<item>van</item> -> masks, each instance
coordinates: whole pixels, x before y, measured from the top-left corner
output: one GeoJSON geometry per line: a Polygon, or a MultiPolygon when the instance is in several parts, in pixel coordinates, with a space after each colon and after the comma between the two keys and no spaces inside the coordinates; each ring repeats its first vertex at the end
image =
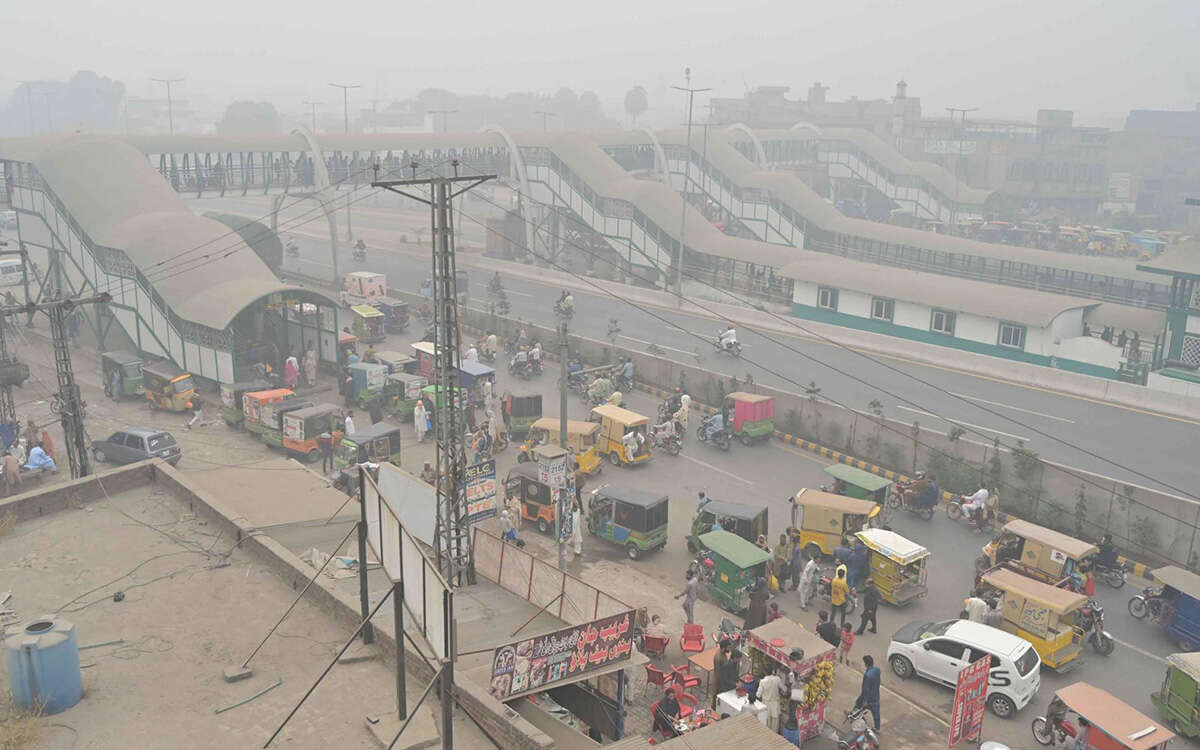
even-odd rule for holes
{"type": "Polygon", "coordinates": [[[1036,694],[1040,684],[1040,657],[1031,643],[1024,639],[988,625],[966,620],[947,620],[940,622],[912,622],[900,628],[893,636],[887,651],[888,662],[895,674],[903,679],[917,675],[938,683],[954,688],[960,671],[987,654],[991,659],[987,705],[998,718],[1010,718],[1029,703],[1036,694]]]}
{"type": "Polygon", "coordinates": [[[16,258],[2,258],[0,261],[0,286],[20,285],[23,280],[22,263],[20,259],[16,258]]]}

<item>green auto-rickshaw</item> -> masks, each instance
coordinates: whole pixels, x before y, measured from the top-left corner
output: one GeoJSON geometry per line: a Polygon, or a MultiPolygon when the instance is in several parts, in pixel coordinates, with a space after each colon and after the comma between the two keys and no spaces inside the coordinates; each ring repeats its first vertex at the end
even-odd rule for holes
{"type": "Polygon", "coordinates": [[[668,496],[610,485],[604,485],[592,491],[588,503],[586,524],[590,533],[624,548],[628,557],[635,560],[645,553],[665,546],[667,541],[668,496]]]}
{"type": "Polygon", "coordinates": [[[118,401],[126,397],[141,397],[144,393],[142,369],[143,360],[137,355],[125,350],[115,350],[101,353],[102,370],[105,395],[118,401]]]}
{"type": "Polygon", "coordinates": [[[712,531],[716,525],[723,530],[732,532],[751,543],[755,543],[760,535],[766,535],[768,528],[768,509],[764,507],[756,507],[714,499],[707,499],[705,503],[699,508],[692,522],[690,533],[687,539],[688,551],[695,553],[699,547],[699,537],[712,531]]]}
{"type": "Polygon", "coordinates": [[[343,436],[333,458],[335,471],[340,471],[362,462],[401,464],[401,426],[386,421],[382,421],[351,435],[343,436]]]}
{"type": "Polygon", "coordinates": [[[824,468],[823,472],[834,478],[833,493],[883,504],[887,498],[889,490],[893,482],[875,474],[845,464],[837,463],[824,468]]]}
{"type": "Polygon", "coordinates": [[[699,536],[698,542],[713,562],[710,572],[701,572],[707,580],[709,594],[724,608],[736,614],[745,610],[748,605],[748,587],[759,579],[766,577],[766,566],[772,555],[754,544],[729,531],[717,530],[699,536]]]}
{"type": "Polygon", "coordinates": [[[1167,659],[1167,669],[1161,690],[1151,694],[1151,701],[1159,711],[1168,721],[1175,733],[1189,737],[1200,737],[1200,690],[1197,685],[1200,681],[1200,652],[1172,653],[1167,659]]]}
{"type": "Polygon", "coordinates": [[[244,422],[245,416],[243,410],[243,395],[250,392],[257,392],[269,389],[271,385],[265,381],[255,380],[220,384],[221,406],[221,415],[226,424],[235,428],[241,428],[244,422]]]}

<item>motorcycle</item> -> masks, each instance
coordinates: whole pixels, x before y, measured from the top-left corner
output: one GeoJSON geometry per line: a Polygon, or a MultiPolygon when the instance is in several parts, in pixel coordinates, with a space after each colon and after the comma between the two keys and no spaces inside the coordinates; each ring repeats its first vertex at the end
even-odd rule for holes
{"type": "Polygon", "coordinates": [[[892,485],[891,489],[886,500],[886,506],[890,509],[902,509],[911,513],[917,514],[924,520],[928,521],[932,519],[934,514],[934,507],[925,505],[915,505],[905,500],[904,491],[899,485],[892,485]]]}
{"type": "Polygon", "coordinates": [[[849,733],[838,739],[838,750],[879,750],[880,746],[879,738],[865,719],[868,709],[864,706],[859,706],[844,714],[849,725],[849,733]]]}
{"type": "MultiPolygon", "coordinates": [[[[965,518],[969,525],[973,525],[974,521],[969,510],[964,509],[965,499],[963,496],[954,496],[946,505],[946,515],[952,521],[957,521],[965,518]]],[[[983,522],[981,526],[981,531],[991,531],[995,517],[995,512],[993,508],[985,507],[983,514],[983,522]]]]}
{"type": "Polygon", "coordinates": [[[742,345],[736,340],[726,343],[722,342],[721,334],[719,332],[713,343],[714,348],[717,352],[721,352],[729,354],[735,357],[740,357],[742,352],[742,345]]]}
{"type": "Polygon", "coordinates": [[[1166,603],[1162,594],[1162,590],[1152,587],[1145,587],[1141,593],[1131,598],[1128,604],[1128,612],[1137,619],[1143,619],[1149,614],[1153,620],[1161,620],[1166,603]]]}
{"type": "Polygon", "coordinates": [[[533,369],[531,365],[528,361],[522,362],[518,362],[514,359],[510,359],[508,368],[510,373],[519,378],[527,380],[533,378],[533,369]]]}
{"type": "Polygon", "coordinates": [[[689,570],[693,571],[701,584],[711,583],[714,577],[715,565],[711,552],[707,550],[701,550],[689,565],[689,570]]]}
{"type": "Polygon", "coordinates": [[[365,246],[355,246],[352,253],[353,259],[357,262],[365,262],[366,260],[367,254],[365,246]]]}
{"type": "Polygon", "coordinates": [[[574,306],[572,305],[568,306],[564,305],[560,302],[556,302],[553,309],[556,316],[569,321],[573,318],[574,312],[574,306]]]}
{"type": "Polygon", "coordinates": [[[677,456],[681,451],[682,446],[676,426],[671,421],[654,425],[650,433],[650,444],[652,449],[661,450],[672,456],[677,456]]]}
{"type": "Polygon", "coordinates": [[[530,371],[533,376],[540,376],[544,371],[543,361],[540,359],[529,359],[529,365],[530,371]]]}
{"type": "Polygon", "coordinates": [[[697,430],[697,434],[700,441],[705,443],[710,442],[723,451],[728,451],[732,441],[732,437],[729,430],[723,426],[719,427],[714,426],[713,422],[720,415],[712,415],[703,420],[697,430]]]}
{"type": "Polygon", "coordinates": [[[732,648],[739,645],[745,636],[745,631],[737,626],[728,618],[723,618],[718,628],[712,635],[714,643],[719,646],[728,642],[732,648]]]}
{"type": "Polygon", "coordinates": [[[1094,567],[1096,577],[1102,580],[1108,585],[1113,588],[1118,589],[1123,587],[1127,581],[1129,568],[1126,564],[1118,562],[1115,566],[1110,566],[1097,562],[1094,567]]]}
{"type": "Polygon", "coordinates": [[[1111,635],[1104,629],[1104,611],[1102,605],[1095,600],[1090,600],[1078,610],[1077,627],[1083,632],[1086,639],[1099,654],[1107,656],[1112,653],[1115,647],[1115,642],[1111,635]]]}
{"type": "Polygon", "coordinates": [[[1070,722],[1064,719],[1051,722],[1044,716],[1038,716],[1032,722],[1031,728],[1035,741],[1039,744],[1045,746],[1064,744],[1070,738],[1074,738],[1077,733],[1076,727],[1070,722]]]}
{"type": "MultiPolygon", "coordinates": [[[[819,579],[819,594],[823,599],[831,601],[831,578],[827,575],[822,575],[819,579]]],[[[847,596],[846,609],[846,615],[848,616],[857,610],[857,594],[851,589],[847,596]]]]}
{"type": "Polygon", "coordinates": [[[493,364],[495,362],[496,356],[494,352],[489,352],[485,347],[486,339],[482,339],[477,342],[478,359],[482,362],[489,364],[493,364]]]}

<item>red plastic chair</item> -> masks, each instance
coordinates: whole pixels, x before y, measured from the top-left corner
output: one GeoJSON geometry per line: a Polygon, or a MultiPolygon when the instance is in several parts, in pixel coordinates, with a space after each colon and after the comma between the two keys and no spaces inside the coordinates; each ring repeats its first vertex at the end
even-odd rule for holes
{"type": "Polygon", "coordinates": [[[643,648],[645,653],[650,656],[657,658],[663,658],[669,645],[669,638],[646,635],[643,638],[643,648]]]}
{"type": "Polygon", "coordinates": [[[698,624],[685,624],[680,639],[680,647],[683,652],[694,652],[698,653],[703,651],[705,646],[705,639],[702,626],[698,624]]]}
{"type": "Polygon", "coordinates": [[[695,675],[690,672],[690,664],[685,664],[673,667],[671,671],[671,677],[674,684],[686,689],[700,686],[701,680],[699,676],[695,675]]]}
{"type": "Polygon", "coordinates": [[[685,719],[691,715],[698,701],[695,697],[688,693],[678,684],[670,685],[668,689],[672,690],[680,707],[680,716],[685,719]]]}
{"type": "Polygon", "coordinates": [[[646,682],[643,688],[643,697],[647,688],[652,684],[660,687],[665,688],[670,679],[670,675],[665,671],[654,666],[653,664],[645,663],[646,675],[646,682]]]}

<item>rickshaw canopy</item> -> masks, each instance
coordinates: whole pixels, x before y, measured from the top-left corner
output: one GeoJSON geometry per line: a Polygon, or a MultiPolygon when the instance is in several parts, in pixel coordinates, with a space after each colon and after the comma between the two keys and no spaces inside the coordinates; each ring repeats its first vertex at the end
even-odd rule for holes
{"type": "Polygon", "coordinates": [[[1174,733],[1109,693],[1088,683],[1080,681],[1059,690],[1055,693],[1070,709],[1088,720],[1092,725],[1114,739],[1129,750],[1153,750],[1174,737],[1174,733]]]}
{"type": "Polygon", "coordinates": [[[382,421],[358,431],[351,435],[344,436],[344,438],[360,445],[366,442],[374,440],[382,437],[401,432],[402,427],[385,421],[382,421]]]}
{"type": "Polygon", "coordinates": [[[839,463],[824,467],[823,472],[843,481],[847,484],[860,487],[868,492],[874,492],[892,485],[892,481],[872,473],[844,464],[839,463]]]}
{"type": "Polygon", "coordinates": [[[612,405],[601,405],[593,408],[592,413],[627,427],[645,425],[649,422],[648,418],[635,412],[612,405]]]}
{"type": "Polygon", "coordinates": [[[1200,576],[1184,569],[1173,566],[1166,566],[1152,571],[1154,580],[1193,598],[1200,599],[1200,576]]]}
{"type": "Polygon", "coordinates": [[[412,357],[392,350],[385,351],[377,351],[374,358],[379,362],[388,366],[389,371],[393,373],[402,369],[406,365],[415,361],[412,357]]]}
{"type": "Polygon", "coordinates": [[[714,499],[709,499],[700,510],[700,512],[707,512],[719,517],[730,517],[735,519],[752,521],[765,511],[765,506],[757,507],[714,499]]]}
{"type": "Polygon", "coordinates": [[[726,394],[726,398],[731,400],[754,404],[772,401],[773,397],[760,394],[755,394],[743,392],[733,392],[726,394]]]}
{"type": "Polygon", "coordinates": [[[840,511],[846,513],[871,517],[879,512],[879,504],[869,501],[806,488],[802,488],[796,495],[796,500],[799,505],[822,507],[840,511]]]}
{"type": "Polygon", "coordinates": [[[874,528],[870,528],[857,532],[856,536],[870,549],[898,563],[906,565],[928,556],[930,552],[925,548],[890,530],[874,528]]]}
{"type": "Polygon", "coordinates": [[[144,362],[142,366],[142,371],[144,375],[148,375],[169,382],[173,381],[182,377],[189,376],[189,373],[178,367],[173,361],[163,359],[150,362],[144,362]]]}
{"type": "Polygon", "coordinates": [[[411,343],[411,347],[419,354],[423,354],[431,358],[435,356],[435,345],[431,342],[421,341],[411,343]]]}
{"type": "Polygon", "coordinates": [[[340,331],[338,341],[340,346],[357,343],[358,337],[351,333],[344,331],[340,331]]]}
{"type": "Polygon", "coordinates": [[[1200,652],[1187,652],[1185,653],[1177,653],[1169,655],[1166,659],[1169,664],[1183,672],[1196,681],[1200,683],[1200,652]]]}
{"type": "Polygon", "coordinates": [[[1003,531],[1040,543],[1063,553],[1068,557],[1074,560],[1079,560],[1098,553],[1098,548],[1094,545],[1064,534],[1024,520],[1017,519],[1010,521],[1003,527],[1003,531]]]}
{"type": "Polygon", "coordinates": [[[123,365],[142,363],[143,358],[126,350],[114,350],[101,353],[101,359],[110,361],[119,366],[125,366],[123,365]]]}
{"type": "Polygon", "coordinates": [[[1074,611],[1087,602],[1087,598],[1084,594],[1072,592],[1064,588],[1053,586],[1022,575],[1009,569],[999,568],[986,572],[982,578],[983,582],[1005,592],[1020,596],[1027,600],[1031,600],[1046,607],[1060,615],[1074,611]]]}
{"type": "Polygon", "coordinates": [[[370,318],[383,317],[383,313],[379,310],[371,305],[362,304],[360,305],[355,305],[350,308],[356,315],[362,318],[370,318]]]}
{"type": "MultiPolygon", "coordinates": [[[[599,423],[579,420],[567,420],[567,435],[588,435],[596,433],[601,429],[599,423]]],[[[548,430],[553,436],[557,436],[560,429],[560,420],[556,417],[544,417],[536,421],[531,425],[531,429],[548,430]]]]}
{"type": "Polygon", "coordinates": [[[703,547],[720,556],[738,568],[745,569],[766,562],[771,559],[771,555],[754,544],[729,531],[717,530],[701,535],[699,539],[703,547]]]}
{"type": "Polygon", "coordinates": [[[495,368],[474,360],[461,360],[459,368],[461,372],[473,378],[483,377],[495,374],[495,368]]]}

